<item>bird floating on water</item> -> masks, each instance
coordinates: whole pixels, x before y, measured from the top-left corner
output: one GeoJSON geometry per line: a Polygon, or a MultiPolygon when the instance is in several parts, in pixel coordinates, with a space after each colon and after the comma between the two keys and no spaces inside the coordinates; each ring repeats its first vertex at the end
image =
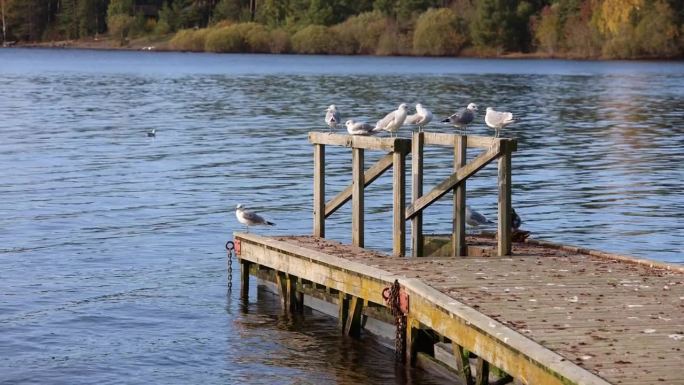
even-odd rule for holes
{"type": "Polygon", "coordinates": [[[147,132],[147,137],[155,137],[156,135],[156,128],[153,128],[151,131],[147,132]]]}
{"type": "Polygon", "coordinates": [[[433,115],[431,111],[424,107],[421,103],[416,103],[416,113],[408,116],[405,121],[406,124],[415,125],[419,127],[419,132],[423,130],[426,125],[432,121],[433,115]]]}
{"type": "Polygon", "coordinates": [[[489,220],[482,214],[478,212],[473,209],[468,205],[466,205],[465,212],[465,220],[467,224],[473,227],[477,227],[489,224],[495,223],[489,220]]]}
{"type": "Polygon", "coordinates": [[[408,109],[406,103],[401,103],[396,110],[389,113],[383,118],[377,122],[375,127],[372,131],[389,131],[391,136],[398,131],[400,127],[404,124],[408,113],[408,109]]]}
{"type": "Polygon", "coordinates": [[[268,221],[256,213],[248,210],[241,204],[236,205],[236,218],[241,224],[245,225],[247,229],[251,226],[264,225],[268,226],[272,226],[275,224],[269,221],[268,221]]]}
{"type": "Polygon", "coordinates": [[[363,122],[357,122],[352,119],[345,121],[345,123],[347,130],[350,135],[358,135],[365,136],[372,135],[373,131],[373,125],[363,122]]]}
{"type": "Polygon", "coordinates": [[[341,123],[340,116],[339,112],[334,104],[332,104],[327,108],[326,112],[325,121],[328,126],[330,129],[330,133],[332,133],[334,129],[336,129],[338,124],[341,123]]]}
{"type": "Polygon", "coordinates": [[[459,110],[458,111],[442,121],[444,123],[449,123],[458,128],[463,129],[467,134],[467,126],[474,120],[475,114],[478,110],[478,106],[474,103],[469,103],[467,107],[459,110]]]}
{"type": "Polygon", "coordinates": [[[486,112],[485,119],[485,123],[491,128],[495,129],[495,137],[499,137],[501,129],[510,124],[515,122],[512,112],[502,112],[496,111],[491,107],[487,107],[486,112]]]}

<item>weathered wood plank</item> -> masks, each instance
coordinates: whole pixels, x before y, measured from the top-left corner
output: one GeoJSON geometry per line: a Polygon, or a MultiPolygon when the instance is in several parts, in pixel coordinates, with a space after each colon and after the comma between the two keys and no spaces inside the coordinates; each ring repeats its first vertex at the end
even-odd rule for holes
{"type": "Polygon", "coordinates": [[[420,198],[406,209],[406,220],[412,219],[416,214],[433,203],[453,189],[457,185],[471,176],[495,159],[500,155],[500,147],[498,143],[479,155],[465,166],[461,168],[456,172],[433,188],[430,192],[420,198]]]}
{"type": "MultiPolygon", "coordinates": [[[[509,143],[513,152],[517,150],[517,139],[486,137],[482,136],[468,135],[468,143],[467,144],[468,148],[482,148],[484,149],[489,148],[496,143],[509,143]]],[[[461,135],[444,133],[430,132],[425,132],[425,145],[432,145],[448,147],[453,147],[456,143],[457,137],[467,137],[461,135]]]]}
{"type": "MultiPolygon", "coordinates": [[[[464,256],[466,252],[465,232],[466,228],[465,217],[466,193],[466,183],[465,179],[454,188],[453,211],[452,236],[452,256],[464,256]]],[[[467,164],[467,136],[457,136],[454,145],[454,172],[456,172],[461,168],[467,164]]]]}
{"type": "Polygon", "coordinates": [[[314,218],[313,229],[313,235],[319,237],[325,237],[325,155],[325,147],[319,143],[314,146],[314,175],[313,198],[313,214],[314,218]]]}
{"type": "MultiPolygon", "coordinates": [[[[412,193],[411,198],[413,203],[423,195],[423,158],[424,138],[425,132],[414,132],[412,140],[412,149],[411,153],[412,161],[412,193]]],[[[422,257],[424,244],[423,239],[423,217],[422,212],[416,215],[411,221],[412,253],[413,257],[422,257]]]]}
{"type": "Polygon", "coordinates": [[[309,140],[311,144],[331,145],[372,150],[378,150],[390,152],[396,152],[409,153],[411,146],[411,140],[404,138],[385,138],[364,136],[332,134],[321,132],[309,132],[309,140]]]}
{"type": "MultiPolygon", "coordinates": [[[[364,187],[368,186],[392,166],[393,155],[390,152],[381,158],[364,173],[364,187]]],[[[325,205],[325,216],[326,218],[330,216],[351,199],[352,196],[353,182],[346,187],[325,205]]]]}
{"type": "Polygon", "coordinates": [[[405,256],[405,251],[406,221],[404,217],[405,207],[406,184],[405,165],[405,153],[401,152],[394,152],[393,159],[393,256],[405,256]]]}
{"type": "Polygon", "coordinates": [[[352,150],[352,237],[352,244],[359,247],[364,247],[364,188],[365,184],[364,177],[364,149],[354,148],[352,150]]]}
{"type": "Polygon", "coordinates": [[[502,154],[498,161],[498,244],[497,250],[499,256],[511,255],[512,215],[511,193],[512,189],[511,180],[511,152],[506,143],[501,149],[502,154]]]}

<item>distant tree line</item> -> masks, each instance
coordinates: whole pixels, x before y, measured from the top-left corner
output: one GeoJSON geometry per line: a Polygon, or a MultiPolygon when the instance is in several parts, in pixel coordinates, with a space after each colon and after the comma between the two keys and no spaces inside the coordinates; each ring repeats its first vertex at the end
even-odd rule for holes
{"type": "Polygon", "coordinates": [[[497,55],[514,52],[536,52],[551,56],[587,58],[671,58],[684,56],[684,0],[316,0],[0,0],[3,40],[36,41],[67,40],[91,37],[107,33],[124,44],[131,38],[145,37],[161,39],[172,36],[169,45],[171,49],[223,52],[274,52],[450,56],[465,55],[497,55]]]}

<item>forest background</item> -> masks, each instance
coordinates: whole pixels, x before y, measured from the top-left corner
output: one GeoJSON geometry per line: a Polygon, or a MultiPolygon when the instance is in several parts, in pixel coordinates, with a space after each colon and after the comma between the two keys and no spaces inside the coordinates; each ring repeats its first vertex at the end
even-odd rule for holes
{"type": "Polygon", "coordinates": [[[148,46],[163,50],[223,52],[443,56],[467,56],[494,57],[511,55],[594,59],[668,59],[684,57],[684,1],[678,0],[305,0],[0,0],[0,11],[3,45],[63,42],[59,46],[88,46],[88,42],[104,42],[99,48],[148,46]]]}

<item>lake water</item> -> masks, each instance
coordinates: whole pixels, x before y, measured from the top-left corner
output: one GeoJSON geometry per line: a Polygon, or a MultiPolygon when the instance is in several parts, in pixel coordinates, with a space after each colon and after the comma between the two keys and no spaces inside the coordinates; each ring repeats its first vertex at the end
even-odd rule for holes
{"type": "MultiPolygon", "coordinates": [[[[438,383],[438,378],[394,366],[392,354],[375,345],[339,337],[333,321],[315,313],[294,321],[282,317],[276,299],[265,294],[257,301],[255,291],[245,307],[237,299],[237,292],[227,293],[223,244],[238,227],[232,210],[237,203],[248,204],[278,224],[257,232],[277,234],[311,233],[312,150],[306,132],[321,129],[326,105],[336,103],[344,117],[375,121],[401,102],[425,104],[440,118],[471,102],[510,110],[523,119],[502,133],[520,141],[513,159],[513,203],[533,237],[676,263],[684,260],[684,62],[599,62],[195,54],[4,49],[0,51],[0,342],[0,383],[194,383],[215,384],[238,383],[438,383]],[[156,139],[145,135],[156,127],[156,139]]],[[[391,249],[391,177],[391,173],[377,180],[367,193],[366,244],[382,250],[391,249]]],[[[496,167],[492,164],[468,183],[469,204],[492,218],[496,216],[496,167]]],[[[349,149],[328,149],[328,196],[340,190],[351,177],[349,149]]],[[[450,152],[430,149],[427,163],[426,189],[450,173],[450,152]]],[[[447,198],[426,211],[426,232],[449,232],[450,203],[447,198]]],[[[327,231],[331,238],[349,242],[351,225],[348,206],[329,219],[327,231]]],[[[491,136],[480,114],[471,133],[491,136]]],[[[433,125],[429,129],[450,132],[449,128],[433,125]]],[[[367,165],[381,154],[367,154],[367,165]]]]}

